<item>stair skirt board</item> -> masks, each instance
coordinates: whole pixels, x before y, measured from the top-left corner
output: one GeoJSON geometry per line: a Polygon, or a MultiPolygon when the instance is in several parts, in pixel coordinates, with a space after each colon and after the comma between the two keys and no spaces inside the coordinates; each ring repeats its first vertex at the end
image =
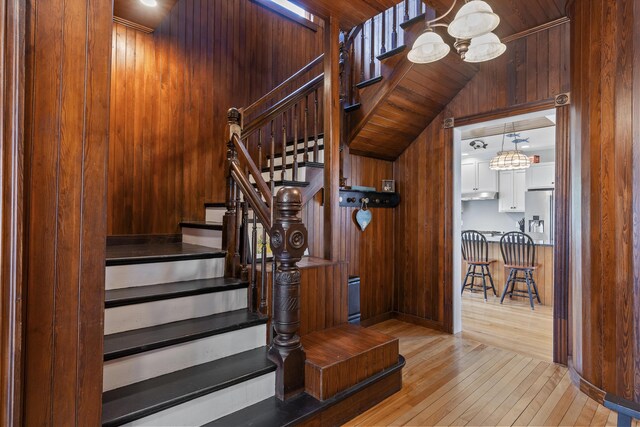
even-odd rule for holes
{"type": "Polygon", "coordinates": [[[242,288],[228,291],[189,296],[110,308],[105,309],[105,335],[194,318],[247,308],[247,288],[242,288]]]}
{"type": "MultiPolygon", "coordinates": [[[[318,156],[317,160],[314,160],[313,153],[311,149],[308,154],[309,161],[319,163],[324,163],[324,149],[319,149],[318,156]]],[[[275,156],[274,166],[278,166],[282,165],[282,157],[277,155],[275,156]]],[[[293,154],[291,154],[286,157],[286,165],[292,164],[294,160],[293,154]]],[[[301,163],[304,161],[304,153],[298,153],[298,162],[301,163]]],[[[276,174],[276,178],[280,179],[279,178],[276,174]]],[[[268,166],[268,164],[264,166],[268,166]]]]}
{"type": "Polygon", "coordinates": [[[103,372],[103,391],[107,391],[162,375],[180,370],[260,347],[265,345],[266,325],[262,324],[254,326],[158,349],[140,353],[112,360],[105,361],[103,372]]]}
{"type": "Polygon", "coordinates": [[[275,388],[275,373],[272,372],[189,401],[126,424],[126,426],[199,426],[235,412],[273,396],[275,388]]]}
{"type": "Polygon", "coordinates": [[[224,276],[224,258],[212,258],[208,259],[201,259],[126,265],[114,266],[108,266],[106,269],[105,286],[106,290],[174,282],[220,277],[224,276]]]}
{"type": "MultiPolygon", "coordinates": [[[[182,239],[183,243],[187,243],[209,247],[218,248],[222,248],[222,231],[198,228],[184,227],[182,229],[182,239]]],[[[226,209],[222,211],[224,216],[226,209]]]]}

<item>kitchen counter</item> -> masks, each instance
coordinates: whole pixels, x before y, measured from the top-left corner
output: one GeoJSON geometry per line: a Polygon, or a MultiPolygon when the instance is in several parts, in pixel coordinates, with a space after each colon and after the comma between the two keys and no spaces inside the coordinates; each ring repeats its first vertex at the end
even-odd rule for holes
{"type": "MultiPolygon", "coordinates": [[[[534,240],[534,244],[537,246],[552,246],[554,245],[553,241],[545,240],[534,240]]],[[[501,235],[495,236],[489,236],[485,235],[486,238],[489,243],[499,243],[502,236],[501,235]]]]}

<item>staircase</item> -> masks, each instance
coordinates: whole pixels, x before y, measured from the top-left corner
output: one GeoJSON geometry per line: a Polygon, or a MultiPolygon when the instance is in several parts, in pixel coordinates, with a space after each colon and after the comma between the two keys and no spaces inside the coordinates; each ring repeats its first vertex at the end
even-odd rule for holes
{"type": "MultiPolygon", "coordinates": [[[[341,423],[399,390],[404,359],[398,354],[398,340],[354,326],[342,326],[306,335],[303,348],[299,332],[301,274],[314,276],[314,262],[305,261],[302,272],[298,265],[307,248],[307,231],[299,216],[302,207],[324,187],[324,151],[322,91],[323,74],[315,75],[324,58],[320,56],[259,100],[246,108],[229,110],[229,140],[227,144],[226,201],[205,204],[205,221],[181,221],[181,238],[147,237],[107,245],[104,335],[103,426],[136,425],[171,426],[184,425],[292,425],[300,422],[341,423]],[[354,377],[345,374],[353,363],[363,365],[354,377]]],[[[317,265],[333,262],[320,259],[317,265]]]]}

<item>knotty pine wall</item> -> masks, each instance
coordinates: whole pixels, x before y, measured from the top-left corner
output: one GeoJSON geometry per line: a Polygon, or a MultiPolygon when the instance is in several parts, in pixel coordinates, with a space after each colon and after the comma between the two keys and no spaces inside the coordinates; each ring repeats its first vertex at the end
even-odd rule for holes
{"type": "Polygon", "coordinates": [[[230,106],[243,107],[263,95],[322,52],[322,28],[315,32],[248,0],[181,0],[153,34],[145,34],[118,24],[113,25],[110,142],[109,153],[108,234],[142,234],[179,232],[178,222],[183,219],[204,220],[204,203],[225,201],[223,176],[227,134],[226,113],[230,106]]]}
{"type": "Polygon", "coordinates": [[[395,226],[395,288],[394,309],[403,317],[434,327],[448,330],[452,328],[451,298],[453,261],[451,257],[452,226],[451,221],[452,171],[451,133],[441,127],[445,117],[468,117],[547,99],[569,90],[569,24],[564,24],[508,43],[506,53],[495,60],[481,64],[477,74],[445,109],[394,163],[394,176],[402,201],[396,213],[395,226]]]}

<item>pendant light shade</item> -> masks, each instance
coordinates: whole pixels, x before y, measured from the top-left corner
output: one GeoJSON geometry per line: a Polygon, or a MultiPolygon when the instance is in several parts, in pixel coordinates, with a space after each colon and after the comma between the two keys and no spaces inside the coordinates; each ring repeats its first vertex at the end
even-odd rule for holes
{"type": "Polygon", "coordinates": [[[431,63],[443,58],[449,53],[450,47],[443,41],[442,37],[431,30],[428,30],[418,37],[408,55],[409,62],[418,63],[431,63]]]}
{"type": "Polygon", "coordinates": [[[462,6],[451,23],[448,27],[448,33],[453,37],[460,39],[471,39],[483,35],[492,31],[497,27],[500,21],[499,16],[494,13],[492,9],[485,1],[479,0],[472,0],[462,6]]]}
{"type": "Polygon", "coordinates": [[[468,51],[465,56],[465,61],[473,63],[482,62],[497,58],[506,51],[506,45],[501,42],[497,35],[491,32],[480,36],[472,38],[468,51]]]}
{"type": "Polygon", "coordinates": [[[512,150],[499,152],[497,156],[491,159],[489,168],[492,170],[516,170],[529,168],[531,164],[531,160],[525,154],[518,150],[512,150]]]}

